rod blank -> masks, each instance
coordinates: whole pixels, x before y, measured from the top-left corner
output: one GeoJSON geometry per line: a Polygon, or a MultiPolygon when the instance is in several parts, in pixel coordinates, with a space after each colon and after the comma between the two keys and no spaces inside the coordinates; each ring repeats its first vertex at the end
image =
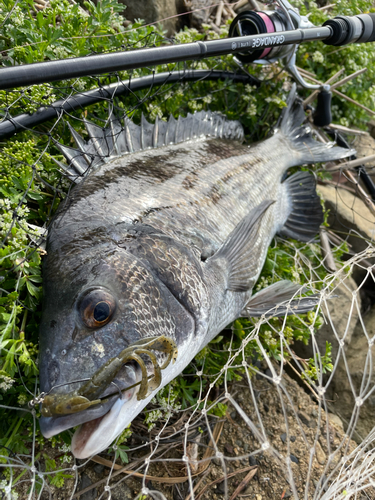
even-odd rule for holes
{"type": "Polygon", "coordinates": [[[0,70],[0,89],[2,90],[25,86],[106,73],[117,71],[122,71],[189,60],[197,60],[209,57],[238,53],[253,49],[296,44],[305,41],[324,40],[330,37],[332,33],[331,27],[327,26],[279,32],[272,34],[268,33],[208,41],[200,41],[191,43],[149,48],[120,52],[36,63],[4,68],[0,70]]]}

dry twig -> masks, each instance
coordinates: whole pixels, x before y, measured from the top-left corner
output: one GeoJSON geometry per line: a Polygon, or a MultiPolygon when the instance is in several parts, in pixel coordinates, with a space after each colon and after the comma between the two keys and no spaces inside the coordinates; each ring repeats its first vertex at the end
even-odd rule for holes
{"type": "Polygon", "coordinates": [[[366,157],[357,158],[357,159],[341,163],[338,164],[326,169],[327,171],[332,172],[340,170],[345,170],[349,169],[363,165],[363,164],[371,161],[375,161],[375,155],[364,156],[366,157]]]}
{"type": "MultiPolygon", "coordinates": [[[[343,94],[336,89],[333,89],[333,92],[349,102],[356,105],[362,109],[363,109],[368,113],[375,116],[375,112],[344,94],[343,94]]],[[[303,75],[315,83],[322,85],[322,82],[311,76],[311,73],[307,72],[301,68],[297,68],[301,73],[303,75]]]]}
{"type": "MultiPolygon", "coordinates": [[[[111,474],[111,478],[115,477],[118,475],[126,472],[133,475],[134,473],[133,469],[144,463],[145,459],[149,457],[150,453],[149,453],[135,460],[130,464],[124,467],[114,463],[115,466],[113,468],[118,470],[111,474]]],[[[108,478],[106,477],[75,493],[71,498],[73,499],[78,498],[83,494],[100,485],[107,482],[108,478]]],[[[158,448],[159,453],[165,451],[170,450],[171,444],[163,445],[158,448]]],[[[102,461],[106,459],[96,455],[90,460],[102,464],[102,461]]],[[[111,468],[112,468],[113,463],[107,460],[107,461],[111,465],[105,464],[111,468]]]]}
{"type": "Polygon", "coordinates": [[[367,71],[367,68],[363,68],[337,82],[331,86],[331,90],[333,90],[338,87],[341,86],[367,71]]]}
{"type": "Polygon", "coordinates": [[[329,272],[333,273],[337,271],[337,267],[335,262],[327,233],[322,227],[320,230],[320,239],[321,247],[324,259],[323,264],[329,272]]]}
{"type": "Polygon", "coordinates": [[[257,471],[257,469],[252,469],[254,470],[250,470],[248,474],[245,477],[240,483],[230,498],[230,500],[234,500],[241,492],[247,485],[249,481],[253,478],[257,471]]]}
{"type": "Polygon", "coordinates": [[[372,214],[375,215],[375,205],[370,196],[366,193],[362,187],[349,170],[345,170],[345,174],[350,181],[354,184],[355,184],[359,195],[372,214]]]}
{"type": "MultiPolygon", "coordinates": [[[[210,466],[205,472],[202,477],[199,481],[195,486],[193,489],[193,494],[197,490],[204,480],[206,476],[207,476],[210,471],[210,466]]],[[[186,500],[190,500],[192,493],[189,493],[185,499],[186,500]]]]}
{"type": "MultiPolygon", "coordinates": [[[[135,472],[124,467],[111,461],[97,455],[92,460],[97,463],[116,470],[121,471],[121,473],[128,474],[132,476],[144,479],[154,481],[152,482],[157,482],[169,484],[177,484],[185,482],[189,479],[188,476],[172,477],[161,477],[153,476],[137,472],[135,472]]],[[[199,474],[192,474],[193,477],[199,474]]]]}
{"type": "Polygon", "coordinates": [[[223,12],[224,4],[223,0],[220,0],[220,2],[218,6],[216,15],[215,22],[216,26],[220,27],[221,23],[222,16],[223,12]]]}
{"type": "Polygon", "coordinates": [[[368,133],[370,132],[349,128],[341,125],[330,123],[332,124],[328,125],[329,128],[338,130],[349,134],[361,136],[367,136],[371,135],[368,133]]]}
{"type": "Polygon", "coordinates": [[[215,448],[214,443],[217,444],[220,438],[220,436],[224,426],[224,421],[222,420],[216,423],[214,428],[212,434],[213,439],[211,439],[205,452],[202,458],[201,463],[198,470],[200,474],[201,473],[206,470],[210,463],[211,459],[215,452],[215,448]]]}
{"type": "Polygon", "coordinates": [[[240,0],[234,4],[233,5],[234,10],[236,11],[243,7],[249,3],[248,0],[240,0]]]}
{"type": "Polygon", "coordinates": [[[233,18],[236,17],[236,14],[233,9],[231,5],[232,4],[226,3],[225,2],[224,6],[227,11],[229,15],[229,17],[233,18]]]}
{"type": "MultiPolygon", "coordinates": [[[[309,104],[316,98],[320,91],[321,90],[314,90],[310,96],[309,96],[303,101],[303,105],[305,106],[309,104]]],[[[344,72],[344,68],[342,68],[325,83],[325,84],[329,84],[335,80],[337,78],[344,72]]]]}
{"type": "Polygon", "coordinates": [[[240,469],[234,472],[221,477],[215,480],[208,484],[200,491],[195,500],[199,500],[199,499],[206,491],[208,489],[212,486],[221,482],[237,475],[248,471],[253,470],[257,471],[257,467],[255,464],[254,466],[250,466],[243,469],[240,469]]]}
{"type": "Polygon", "coordinates": [[[337,3],[332,3],[334,4],[329,4],[319,8],[317,9],[323,11],[326,10],[327,10],[337,5],[335,4],[337,3]]]}

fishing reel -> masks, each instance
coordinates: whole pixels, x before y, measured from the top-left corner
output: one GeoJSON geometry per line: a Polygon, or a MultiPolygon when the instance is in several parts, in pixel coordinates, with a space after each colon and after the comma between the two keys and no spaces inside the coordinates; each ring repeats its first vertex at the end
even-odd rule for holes
{"type": "Polygon", "coordinates": [[[303,79],[296,66],[296,53],[298,49],[298,45],[278,45],[278,33],[299,29],[311,28],[315,26],[310,22],[306,16],[301,16],[297,9],[293,8],[287,0],[277,0],[274,10],[264,11],[243,11],[232,21],[229,31],[229,37],[236,37],[269,33],[269,43],[275,42],[275,46],[263,49],[262,44],[263,40],[259,40],[259,49],[237,53],[236,57],[240,63],[244,63],[269,64],[281,60],[286,70],[288,71],[299,84],[308,89],[315,90],[321,88],[321,86],[308,83],[303,79]]]}
{"type": "Polygon", "coordinates": [[[329,124],[332,119],[331,108],[331,100],[332,96],[329,85],[320,85],[307,83],[298,70],[296,64],[296,56],[298,48],[298,44],[286,45],[278,45],[278,37],[283,36],[278,34],[286,31],[301,30],[314,27],[306,16],[301,16],[298,11],[291,6],[287,0],[278,0],[274,10],[264,11],[244,11],[237,15],[231,24],[229,31],[229,37],[236,37],[250,35],[269,34],[269,40],[264,40],[272,43],[274,40],[275,46],[266,48],[261,47],[263,40],[259,39],[259,49],[238,53],[236,54],[237,62],[241,65],[244,63],[269,64],[281,60],[283,66],[302,87],[312,90],[320,90],[318,97],[317,106],[313,116],[314,122],[317,126],[324,126],[329,124]]]}
{"type": "MultiPolygon", "coordinates": [[[[315,34],[311,39],[320,40],[322,27],[329,27],[331,34],[322,38],[323,43],[330,45],[339,46],[351,43],[362,43],[375,41],[375,14],[362,14],[354,16],[337,16],[333,19],[326,21],[321,28],[315,26],[308,20],[307,16],[301,16],[298,10],[292,7],[287,0],[278,0],[270,3],[275,5],[274,10],[260,11],[244,11],[235,17],[231,24],[228,37],[233,38],[262,35],[253,40],[251,45],[247,42],[240,43],[241,52],[236,51],[235,59],[240,66],[244,63],[269,64],[281,60],[284,69],[288,71],[297,82],[306,89],[315,90],[320,90],[317,100],[317,105],[313,116],[314,124],[321,127],[329,124],[332,118],[331,111],[331,97],[330,84],[311,84],[305,81],[296,66],[296,55],[299,45],[294,40],[304,41],[305,37],[303,30],[314,28],[315,34]],[[286,43],[285,39],[287,35],[293,41],[286,43]],[[299,36],[293,38],[294,32],[299,32],[299,36]]],[[[237,42],[233,42],[235,46],[239,47],[237,42]]],[[[310,39],[306,35],[306,40],[310,39]]]]}

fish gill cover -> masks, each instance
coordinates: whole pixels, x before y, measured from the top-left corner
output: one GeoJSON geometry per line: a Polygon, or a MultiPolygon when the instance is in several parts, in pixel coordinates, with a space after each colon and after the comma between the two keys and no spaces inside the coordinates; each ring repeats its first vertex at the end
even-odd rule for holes
{"type": "MultiPolygon", "coordinates": [[[[2,236],[1,261],[1,292],[0,425],[1,487],[6,498],[71,498],[90,493],[92,498],[215,498],[248,495],[258,499],[291,498],[374,498],[373,410],[374,406],[373,342],[374,332],[374,226],[373,206],[357,184],[359,172],[328,170],[323,164],[307,168],[318,177],[318,190],[324,200],[325,220],[320,240],[304,243],[275,236],[254,290],[258,292],[285,279],[300,287],[305,286],[319,297],[318,306],[312,311],[296,316],[250,318],[234,321],[201,350],[182,374],[169,383],[106,451],[88,460],[76,460],[70,452],[72,433],[68,429],[48,440],[39,432],[40,405],[28,406],[29,401],[37,402],[40,395],[38,341],[41,307],[42,261],[45,257],[44,231],[59,206],[64,207],[74,189],[61,149],[62,144],[78,157],[83,157],[72,136],[73,129],[88,142],[90,138],[85,121],[95,126],[94,139],[117,118],[125,131],[125,121],[142,124],[142,112],[150,124],[196,112],[219,112],[243,125],[248,145],[266,138],[285,105],[290,83],[277,66],[248,68],[256,75],[268,81],[259,89],[232,80],[185,82],[154,84],[123,97],[114,97],[104,90],[96,103],[85,109],[60,109],[52,120],[20,133],[2,144],[1,173],[2,236]]],[[[168,43],[159,27],[145,27],[138,23],[125,26],[119,13],[123,8],[113,1],[83,4],[2,1],[1,23],[3,66],[168,43]]],[[[372,48],[349,46],[337,53],[330,47],[305,46],[300,49],[300,65],[315,78],[324,82],[344,66],[347,74],[367,66],[369,72],[344,88],[345,94],[374,110],[374,70],[372,48]]],[[[149,70],[136,70],[0,92],[3,121],[94,90],[151,74],[149,70]]],[[[197,69],[237,71],[230,56],[196,63],[182,63],[154,68],[156,73],[197,69]]],[[[344,126],[365,127],[366,111],[336,100],[333,107],[334,122],[344,126]]],[[[176,35],[177,43],[228,35],[225,23],[218,29],[205,24],[201,33],[188,28],[176,35]]],[[[330,14],[352,14],[351,9],[370,10],[370,2],[340,2],[330,14]]],[[[308,6],[317,24],[328,17],[312,3],[308,6]]],[[[100,359],[102,353],[100,341],[91,343],[92,355],[100,359]]],[[[96,240],[106,242],[106,227],[96,229],[96,240]]],[[[81,241],[90,260],[92,240],[81,241]]],[[[369,136],[356,136],[367,142],[367,152],[372,146],[369,136]]],[[[78,371],[83,360],[78,359],[71,370],[78,371]]],[[[150,175],[156,175],[152,164],[146,164],[150,175]]],[[[193,176],[187,180],[187,188],[195,185],[193,176]]],[[[94,150],[92,160],[104,161],[94,150]]]]}

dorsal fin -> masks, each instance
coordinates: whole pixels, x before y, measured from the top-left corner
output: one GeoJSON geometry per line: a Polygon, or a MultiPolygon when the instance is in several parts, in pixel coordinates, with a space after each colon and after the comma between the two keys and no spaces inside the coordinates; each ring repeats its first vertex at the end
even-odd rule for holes
{"type": "Polygon", "coordinates": [[[171,144],[175,144],[201,137],[215,137],[242,141],[244,136],[242,125],[237,121],[228,120],[225,116],[218,113],[202,111],[182,117],[179,116],[177,120],[171,115],[167,122],[157,119],[154,124],[149,123],[142,114],[140,126],[135,124],[126,116],[123,124],[114,117],[111,109],[107,127],[103,128],[86,120],[83,121],[90,139],[86,141],[70,126],[71,132],[77,146],[77,151],[57,143],[57,145],[67,161],[69,166],[65,169],[70,179],[78,182],[89,173],[91,166],[97,167],[113,158],[138,151],[165,146],[171,144]],[[72,171],[77,172],[77,175],[73,176],[72,171]]]}

